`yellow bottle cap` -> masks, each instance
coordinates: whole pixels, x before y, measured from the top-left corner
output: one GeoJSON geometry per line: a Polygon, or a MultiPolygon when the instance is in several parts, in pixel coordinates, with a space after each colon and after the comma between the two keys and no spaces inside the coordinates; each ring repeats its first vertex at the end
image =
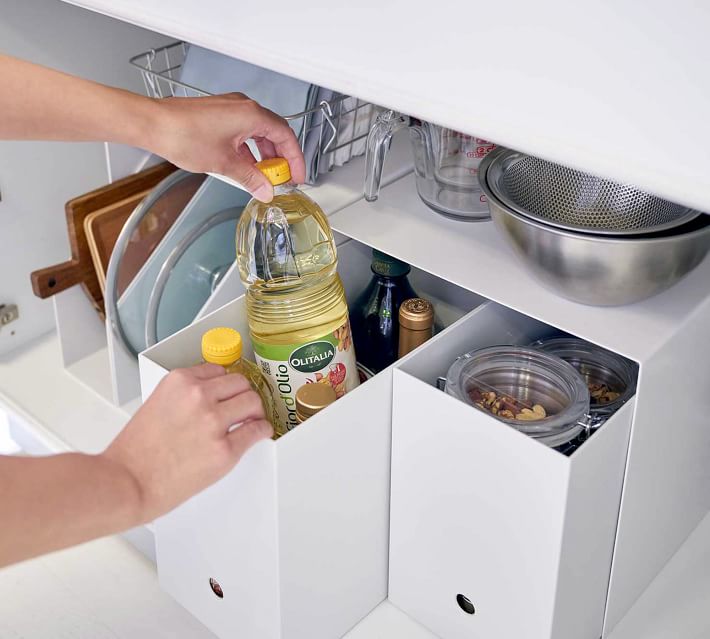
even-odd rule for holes
{"type": "Polygon", "coordinates": [[[287,160],[283,158],[271,158],[256,163],[256,167],[266,176],[273,186],[283,184],[291,180],[290,168],[287,160]]]}
{"type": "Polygon", "coordinates": [[[241,358],[242,354],[242,341],[240,333],[232,328],[219,327],[211,329],[203,334],[201,343],[202,347],[202,357],[207,362],[226,366],[232,364],[241,358]]]}

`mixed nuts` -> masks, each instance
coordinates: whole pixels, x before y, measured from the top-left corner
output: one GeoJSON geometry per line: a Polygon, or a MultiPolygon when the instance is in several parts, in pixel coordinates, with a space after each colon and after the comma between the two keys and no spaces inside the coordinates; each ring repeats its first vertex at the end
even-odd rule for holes
{"type": "Polygon", "coordinates": [[[592,403],[601,404],[607,404],[617,399],[620,395],[620,393],[612,390],[605,384],[588,382],[588,386],[592,403]]]}
{"type": "Polygon", "coordinates": [[[468,394],[471,400],[475,405],[496,415],[503,418],[530,421],[536,421],[547,417],[547,413],[544,407],[538,403],[531,406],[527,406],[520,401],[509,396],[492,391],[488,391],[478,387],[474,387],[468,390],[468,394]]]}

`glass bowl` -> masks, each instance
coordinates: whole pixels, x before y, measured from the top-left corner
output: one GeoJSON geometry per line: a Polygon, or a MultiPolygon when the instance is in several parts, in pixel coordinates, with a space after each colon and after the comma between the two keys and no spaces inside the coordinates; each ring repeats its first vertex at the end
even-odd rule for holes
{"type": "Polygon", "coordinates": [[[582,377],[590,390],[590,414],[597,419],[593,425],[597,427],[604,422],[598,418],[607,418],[619,409],[634,395],[636,387],[637,368],[636,364],[616,354],[578,338],[569,338],[563,337],[540,340],[531,344],[532,347],[562,359],[574,367],[582,377]]]}
{"type": "Polygon", "coordinates": [[[449,368],[446,381],[446,392],[477,409],[487,413],[514,428],[552,447],[556,447],[576,437],[585,427],[588,418],[590,403],[588,387],[577,371],[569,364],[560,358],[534,348],[517,346],[495,346],[472,351],[459,357],[449,368]],[[532,410],[535,405],[543,406],[547,416],[536,420],[520,419],[516,417],[502,416],[481,405],[480,393],[496,393],[497,398],[505,398],[505,406],[509,406],[508,400],[513,400],[514,405],[532,410]]]}

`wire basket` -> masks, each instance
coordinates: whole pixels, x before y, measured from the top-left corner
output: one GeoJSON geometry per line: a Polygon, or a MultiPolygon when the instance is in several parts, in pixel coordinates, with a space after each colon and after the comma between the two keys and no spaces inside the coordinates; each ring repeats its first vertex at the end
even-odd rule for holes
{"type": "MultiPolygon", "coordinates": [[[[342,94],[336,94],[331,100],[322,101],[312,109],[286,116],[286,120],[300,130],[299,141],[302,151],[306,151],[306,140],[316,138],[319,157],[318,168],[315,173],[307,176],[307,184],[315,183],[317,175],[347,162],[354,157],[364,153],[367,134],[379,110],[370,103],[342,94]],[[367,118],[365,127],[362,118],[367,118]]],[[[181,70],[190,44],[179,41],[138,54],[130,59],[130,63],[141,71],[147,95],[155,98],[176,97],[195,97],[212,95],[205,90],[180,81],[181,70]]]]}

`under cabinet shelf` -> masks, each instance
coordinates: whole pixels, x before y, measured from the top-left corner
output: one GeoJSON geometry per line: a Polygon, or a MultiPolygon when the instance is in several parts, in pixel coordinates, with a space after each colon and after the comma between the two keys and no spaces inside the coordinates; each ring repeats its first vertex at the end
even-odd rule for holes
{"type": "Polygon", "coordinates": [[[592,10],[580,3],[487,3],[452,0],[428,4],[425,11],[403,13],[399,3],[336,4],[298,3],[276,0],[267,5],[217,0],[163,2],[159,0],[70,0],[79,5],[268,68],[520,150],[620,181],[626,181],[679,202],[710,212],[710,184],[703,173],[710,160],[710,128],[706,123],[710,102],[706,72],[710,58],[706,44],[710,13],[705,3],[597,3],[592,10]]]}
{"type": "Polygon", "coordinates": [[[379,199],[372,204],[363,200],[329,217],[334,230],[383,251],[444,279],[515,310],[638,361],[645,359],[667,340],[692,313],[708,302],[707,295],[710,288],[710,259],[706,260],[685,278],[668,290],[643,302],[621,307],[591,307],[568,301],[540,285],[518,260],[491,222],[459,222],[442,217],[427,207],[418,196],[413,175],[409,175],[382,189],[379,199]]]}

